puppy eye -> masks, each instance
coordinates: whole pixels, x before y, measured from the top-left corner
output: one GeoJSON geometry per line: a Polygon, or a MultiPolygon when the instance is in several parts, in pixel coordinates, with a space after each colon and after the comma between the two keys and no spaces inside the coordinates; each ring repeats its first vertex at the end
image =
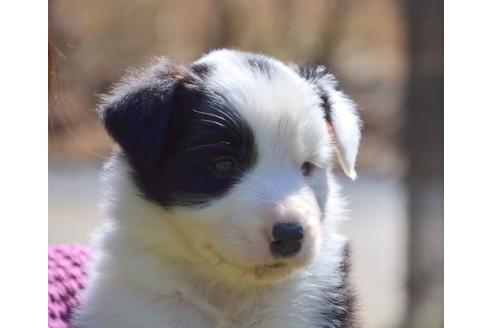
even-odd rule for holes
{"type": "Polygon", "coordinates": [[[215,161],[211,163],[211,166],[213,170],[221,175],[229,175],[233,174],[236,170],[236,161],[230,158],[223,158],[215,161]]]}
{"type": "Polygon", "coordinates": [[[302,174],[305,176],[310,176],[314,168],[314,165],[312,163],[308,162],[304,162],[301,167],[302,174]]]}

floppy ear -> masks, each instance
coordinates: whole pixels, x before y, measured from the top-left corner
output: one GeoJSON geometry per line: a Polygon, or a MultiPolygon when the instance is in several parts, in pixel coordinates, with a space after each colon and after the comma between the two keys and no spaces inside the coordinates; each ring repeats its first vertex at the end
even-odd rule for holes
{"type": "Polygon", "coordinates": [[[125,153],[131,160],[148,168],[152,167],[163,145],[165,136],[173,105],[172,97],[178,78],[178,67],[166,59],[160,59],[157,63],[146,69],[132,74],[117,85],[109,95],[101,97],[103,101],[99,108],[100,117],[108,133],[121,147],[125,153]]]}
{"type": "Polygon", "coordinates": [[[360,130],[362,124],[358,116],[356,104],[338,88],[336,79],[329,73],[323,65],[313,68],[294,67],[299,74],[317,87],[321,95],[326,119],[329,126],[329,130],[333,132],[339,162],[346,175],[352,179],[356,178],[355,164],[361,135],[360,130]]]}
{"type": "Polygon", "coordinates": [[[361,125],[359,118],[356,112],[356,106],[353,101],[346,96],[342,91],[333,90],[329,97],[330,105],[327,119],[333,130],[338,158],[341,166],[347,176],[354,180],[357,176],[355,169],[355,164],[361,135],[360,131],[361,125]]]}

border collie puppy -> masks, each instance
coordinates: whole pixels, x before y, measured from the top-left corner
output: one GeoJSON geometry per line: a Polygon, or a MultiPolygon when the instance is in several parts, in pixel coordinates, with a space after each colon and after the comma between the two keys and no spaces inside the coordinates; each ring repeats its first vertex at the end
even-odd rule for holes
{"type": "Polygon", "coordinates": [[[75,324],[82,328],[147,328],[186,327],[197,328],[254,327],[277,328],[300,327],[354,327],[353,298],[348,278],[347,241],[336,229],[343,218],[343,205],[332,172],[332,157],[336,156],[346,174],[353,179],[357,176],[354,168],[360,137],[360,124],[354,103],[338,88],[336,80],[324,67],[306,68],[285,64],[266,56],[231,50],[219,50],[211,52],[186,68],[166,59],[160,59],[144,70],[132,73],[105,96],[99,111],[105,128],[122,150],[105,165],[104,176],[106,221],[97,235],[89,286],[85,293],[75,324]]]}

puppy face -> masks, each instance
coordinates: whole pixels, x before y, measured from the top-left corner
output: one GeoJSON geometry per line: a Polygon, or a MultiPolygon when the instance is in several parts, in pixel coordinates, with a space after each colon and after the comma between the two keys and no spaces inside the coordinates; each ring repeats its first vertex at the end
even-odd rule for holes
{"type": "Polygon", "coordinates": [[[169,222],[163,235],[163,240],[170,233],[181,237],[172,239],[178,254],[190,262],[205,265],[210,274],[230,280],[238,279],[258,283],[268,283],[280,280],[311,262],[320,246],[325,209],[328,194],[328,179],[332,149],[337,152],[341,165],[349,176],[355,177],[354,164],[360,136],[358,121],[353,104],[341,92],[336,90],[333,78],[321,68],[307,70],[288,66],[268,57],[227,50],[210,53],[186,69],[164,60],[150,68],[129,78],[116,88],[101,107],[101,115],[108,132],[120,145],[131,166],[133,180],[142,197],[163,210],[162,220],[169,222]]]}

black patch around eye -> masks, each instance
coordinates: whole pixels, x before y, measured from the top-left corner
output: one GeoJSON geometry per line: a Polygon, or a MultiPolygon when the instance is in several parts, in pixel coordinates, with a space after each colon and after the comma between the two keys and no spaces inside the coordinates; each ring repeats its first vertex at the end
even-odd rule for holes
{"type": "Polygon", "coordinates": [[[146,198],[165,207],[176,206],[200,206],[227,193],[240,179],[244,173],[251,169],[256,160],[256,150],[252,130],[244,119],[230,106],[225,98],[218,94],[211,92],[206,92],[198,88],[191,89],[181,86],[175,91],[172,114],[164,137],[165,141],[153,170],[146,170],[135,165],[134,176],[135,182],[146,198]],[[231,168],[228,162],[217,163],[218,159],[229,159],[235,164],[231,168]],[[215,161],[216,169],[225,171],[221,173],[210,169],[215,161]]]}

